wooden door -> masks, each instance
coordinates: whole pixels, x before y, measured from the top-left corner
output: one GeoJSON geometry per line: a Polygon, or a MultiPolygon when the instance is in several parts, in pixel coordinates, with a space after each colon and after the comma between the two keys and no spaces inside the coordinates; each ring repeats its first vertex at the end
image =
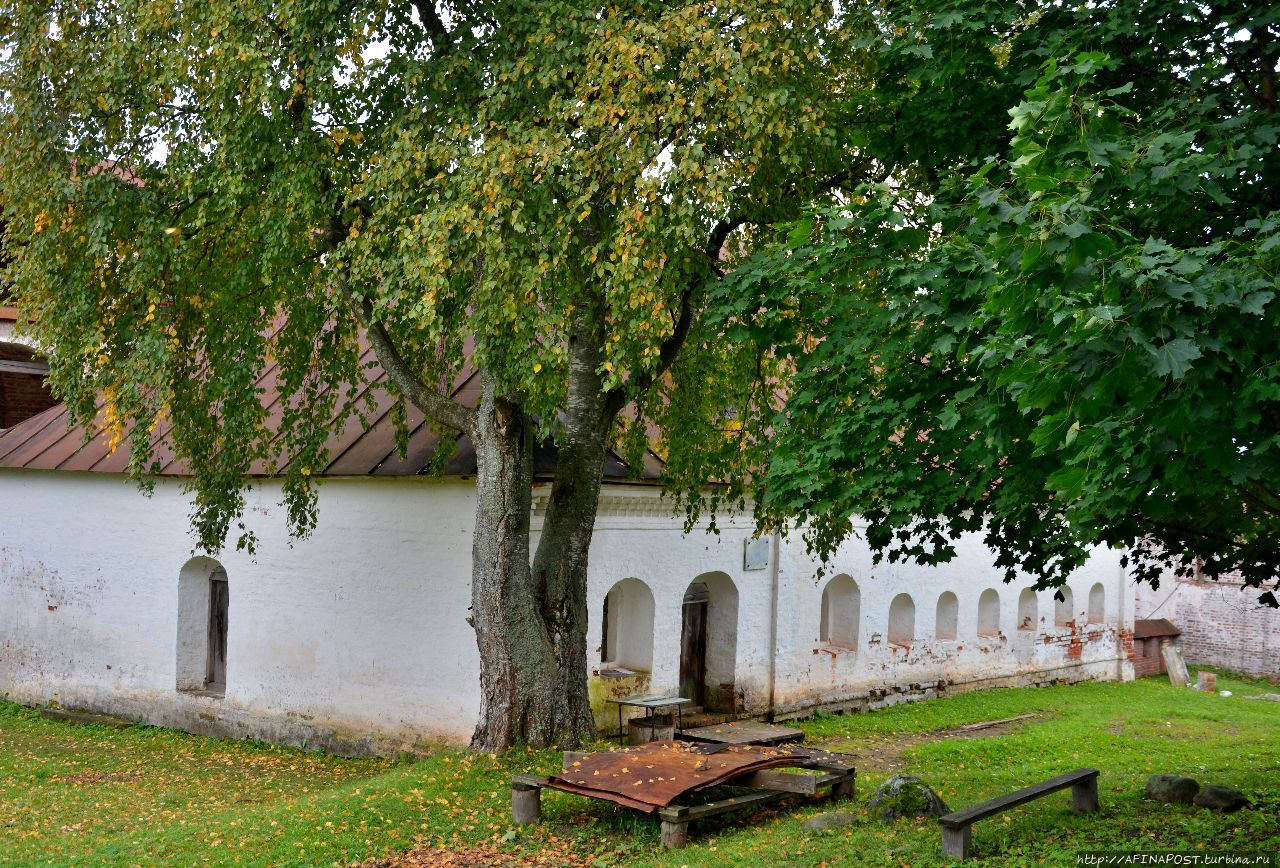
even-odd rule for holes
{"type": "Polygon", "coordinates": [[[229,598],[228,581],[215,575],[210,582],[210,608],[208,632],[208,659],[206,677],[206,687],[213,690],[225,690],[227,650],[229,598]]]}
{"type": "Polygon", "coordinates": [[[680,695],[693,700],[696,705],[703,706],[706,700],[706,658],[708,601],[702,600],[686,601],[683,605],[680,674],[680,695]]]}

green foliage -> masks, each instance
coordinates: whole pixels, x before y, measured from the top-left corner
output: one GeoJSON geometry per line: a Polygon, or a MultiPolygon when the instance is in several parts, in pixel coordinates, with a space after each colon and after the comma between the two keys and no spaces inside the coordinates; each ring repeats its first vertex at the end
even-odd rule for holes
{"type": "Polygon", "coordinates": [[[801,800],[772,809],[695,824],[689,848],[668,852],[659,849],[657,819],[567,794],[545,792],[543,823],[515,829],[510,825],[510,775],[559,768],[558,753],[515,751],[497,758],[442,749],[414,763],[342,759],[260,744],[220,741],[162,729],[85,727],[42,720],[34,711],[0,703],[0,823],[0,863],[357,865],[418,847],[464,852],[478,845],[491,860],[503,854],[558,864],[751,866],[845,864],[855,852],[861,865],[944,865],[936,821],[881,823],[861,812],[862,802],[891,772],[890,765],[927,780],[956,809],[1081,766],[1099,767],[1102,815],[1073,815],[1067,793],[1041,799],[974,827],[975,858],[979,864],[1073,864],[1076,849],[1214,849],[1247,852],[1275,852],[1280,743],[1273,703],[1240,698],[1275,687],[1222,674],[1218,685],[1237,694],[1229,699],[1170,686],[1162,676],[1130,683],[987,691],[894,707],[864,715],[827,716],[800,723],[810,743],[859,755],[858,802],[838,808],[861,814],[852,826],[815,836],[801,829],[805,820],[834,807],[801,800]],[[1146,776],[1162,771],[1240,788],[1257,806],[1230,816],[1188,806],[1158,806],[1141,798],[1146,776]],[[984,737],[937,739],[933,732],[1031,712],[1040,715],[984,737]]]}
{"type": "MultiPolygon", "coordinates": [[[[1242,4],[1210,8],[1172,1],[1152,4],[1102,4],[1069,14],[1053,6],[1031,7],[1001,30],[990,24],[1001,4],[984,6],[995,70],[1026,88],[1010,110],[1002,156],[986,157],[989,138],[923,155],[885,148],[891,183],[866,186],[844,206],[819,208],[786,239],[742,266],[718,298],[729,338],[775,348],[796,373],[788,399],[757,455],[768,471],[754,480],[766,523],[799,518],[813,547],[827,553],[846,535],[850,515],[867,517],[870,544],[892,559],[947,560],[957,533],[983,530],[1009,580],[1030,573],[1039,588],[1057,584],[1097,545],[1125,546],[1138,577],[1156,583],[1162,570],[1238,571],[1260,588],[1280,574],[1280,363],[1275,336],[1280,325],[1280,122],[1275,113],[1277,10],[1242,4]],[[939,152],[955,171],[935,183],[930,157],[939,152]]],[[[895,57],[903,41],[931,39],[949,4],[917,4],[922,31],[893,38],[884,52],[895,57]]],[[[961,88],[963,71],[924,55],[921,66],[961,88]]],[[[951,129],[947,107],[925,102],[938,129],[951,129]]]]}
{"type": "MultiPolygon", "coordinates": [[[[443,392],[467,365],[488,371],[503,396],[539,422],[539,436],[555,438],[566,403],[570,333],[587,318],[601,347],[604,386],[653,416],[668,406],[666,372],[718,274],[721,243],[732,230],[735,257],[753,249],[749,225],[791,219],[845,167],[844,138],[832,117],[840,86],[857,69],[835,11],[814,2],[669,3],[483,2],[451,4],[441,17],[430,3],[234,2],[25,0],[3,4],[3,86],[9,97],[0,152],[0,196],[7,205],[9,276],[52,359],[52,382],[79,422],[104,424],[129,442],[135,476],[149,473],[156,443],[166,431],[191,472],[200,542],[216,549],[244,505],[239,491],[246,473],[283,471],[292,528],[304,535],[315,523],[312,473],[327,464],[325,443],[334,425],[371,407],[355,403],[346,384],[360,382],[367,354],[358,325],[366,315],[381,325],[418,381],[443,392]],[[262,373],[274,359],[286,409],[277,426],[259,401],[262,373]]],[[[737,362],[723,354],[699,389],[716,392],[737,362]]]]}

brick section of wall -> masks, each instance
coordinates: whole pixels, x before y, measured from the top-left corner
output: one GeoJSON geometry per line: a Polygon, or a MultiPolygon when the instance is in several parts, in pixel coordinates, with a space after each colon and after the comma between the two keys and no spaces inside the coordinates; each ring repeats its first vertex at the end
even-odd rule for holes
{"type": "Polygon", "coordinates": [[[1244,588],[1238,577],[1224,576],[1217,581],[1209,579],[1179,579],[1169,576],[1164,579],[1158,591],[1140,590],[1137,600],[1137,618],[1167,618],[1182,631],[1180,641],[1187,663],[1210,665],[1250,675],[1280,679],[1280,610],[1260,606],[1257,601],[1259,590],[1244,588]]]}
{"type": "Polygon", "coordinates": [[[1160,674],[1165,671],[1164,663],[1160,651],[1158,637],[1133,641],[1130,655],[1134,668],[1135,677],[1146,677],[1160,674]]]}
{"type": "MultiPolygon", "coordinates": [[[[0,429],[12,427],[22,421],[41,412],[57,403],[41,375],[9,372],[0,372],[0,429]]],[[[42,361],[30,350],[17,344],[0,345],[0,360],[23,362],[42,361]]]]}

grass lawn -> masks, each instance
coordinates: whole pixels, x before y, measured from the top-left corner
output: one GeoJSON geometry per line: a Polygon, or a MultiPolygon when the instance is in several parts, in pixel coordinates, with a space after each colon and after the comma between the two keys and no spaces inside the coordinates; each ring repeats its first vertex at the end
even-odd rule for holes
{"type": "Polygon", "coordinates": [[[884,825],[862,814],[859,807],[873,787],[898,768],[924,777],[955,809],[1083,765],[1100,768],[1101,814],[1076,817],[1069,811],[1070,793],[1055,794],[974,826],[977,864],[1072,864],[1077,849],[1280,851],[1280,703],[1243,699],[1243,695],[1277,688],[1222,675],[1218,687],[1235,692],[1230,699],[1171,687],[1163,676],[1134,683],[991,691],[901,706],[866,715],[819,718],[802,724],[811,744],[829,745],[865,757],[858,783],[857,820],[850,826],[815,836],[802,830],[805,818],[832,808],[819,800],[692,826],[691,847],[667,853],[659,851],[657,820],[569,795],[545,792],[542,825],[514,830],[509,819],[511,773],[559,768],[554,752],[518,753],[498,758],[449,751],[418,761],[350,760],[254,743],[221,741],[158,729],[81,726],[42,720],[35,711],[0,702],[0,863],[344,865],[374,861],[414,849],[442,849],[464,854],[454,861],[419,857],[417,864],[475,865],[496,854],[548,864],[725,865],[941,865],[939,827],[932,820],[884,825]],[[1142,801],[1144,779],[1153,772],[1178,773],[1244,790],[1256,805],[1232,816],[1142,801]],[[930,738],[922,734],[1029,712],[1038,716],[976,737],[930,738]]]}

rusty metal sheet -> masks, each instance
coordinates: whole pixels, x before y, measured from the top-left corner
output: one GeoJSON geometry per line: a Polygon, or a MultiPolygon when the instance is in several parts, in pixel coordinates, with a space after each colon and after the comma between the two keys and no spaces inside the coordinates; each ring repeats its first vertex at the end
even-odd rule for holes
{"type": "Polygon", "coordinates": [[[811,759],[808,751],[788,746],[776,747],[757,745],[701,745],[672,741],[659,741],[627,748],[583,755],[573,760],[565,770],[550,779],[553,788],[601,799],[648,812],[667,806],[683,795],[718,785],[751,772],[780,767],[804,767],[811,759]]]}

